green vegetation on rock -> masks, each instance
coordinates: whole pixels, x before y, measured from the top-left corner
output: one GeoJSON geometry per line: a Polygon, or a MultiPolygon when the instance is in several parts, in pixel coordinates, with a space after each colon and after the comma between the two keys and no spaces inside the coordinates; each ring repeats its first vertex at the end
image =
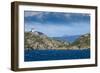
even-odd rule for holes
{"type": "Polygon", "coordinates": [[[24,35],[25,36],[24,39],[24,43],[25,49],[39,49],[43,50],[48,49],[60,49],[58,50],[63,49],[85,49],[83,48],[87,49],[85,48],[90,48],[90,34],[86,34],[81,36],[76,40],[72,43],[70,44],[69,42],[65,41],[56,40],[47,36],[44,34],[40,32],[36,31],[34,32],[25,32],[24,35]]]}
{"type": "Polygon", "coordinates": [[[86,34],[81,36],[72,43],[71,46],[76,47],[80,49],[83,49],[90,48],[90,34],[86,34]]]}
{"type": "Polygon", "coordinates": [[[61,41],[55,40],[53,39],[48,37],[42,33],[41,34],[38,32],[25,32],[25,48],[32,49],[68,49],[69,44],[70,43],[61,41]]]}

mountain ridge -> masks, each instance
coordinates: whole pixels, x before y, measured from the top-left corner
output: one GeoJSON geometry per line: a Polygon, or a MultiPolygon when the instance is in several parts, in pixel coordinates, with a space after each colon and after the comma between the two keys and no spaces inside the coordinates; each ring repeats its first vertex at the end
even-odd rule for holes
{"type": "Polygon", "coordinates": [[[25,32],[25,48],[39,49],[67,49],[67,48],[69,44],[68,42],[59,41],[57,40],[53,40],[53,39],[48,37],[44,34],[40,35],[37,31],[35,32],[25,32]]]}
{"type": "Polygon", "coordinates": [[[79,49],[83,49],[90,48],[90,34],[89,33],[82,35],[76,39],[73,43],[67,42],[69,41],[57,40],[53,38],[48,37],[48,36],[41,32],[36,31],[34,32],[27,32],[23,33],[25,34],[24,40],[25,38],[25,44],[24,44],[26,49],[39,49],[44,50],[49,49],[62,50],[60,49],[70,50],[75,49],[73,50],[79,49]]]}
{"type": "Polygon", "coordinates": [[[69,41],[71,43],[75,41],[75,40],[81,36],[82,35],[70,35],[72,36],[66,35],[67,36],[57,37],[52,37],[57,40],[69,41]]]}

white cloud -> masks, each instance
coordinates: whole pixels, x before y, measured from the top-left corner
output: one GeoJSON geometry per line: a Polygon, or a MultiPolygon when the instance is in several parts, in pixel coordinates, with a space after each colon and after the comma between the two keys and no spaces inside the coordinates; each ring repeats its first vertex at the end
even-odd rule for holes
{"type": "Polygon", "coordinates": [[[69,13],[67,13],[65,14],[66,18],[70,18],[71,16],[71,14],[69,13]]]}
{"type": "Polygon", "coordinates": [[[37,15],[42,13],[42,12],[30,11],[25,11],[25,17],[37,15]]]}
{"type": "Polygon", "coordinates": [[[79,26],[75,24],[72,24],[76,26],[74,26],[60,25],[51,24],[45,25],[47,24],[33,23],[28,23],[26,24],[25,25],[25,29],[26,31],[30,31],[33,26],[37,32],[38,31],[42,32],[48,36],[52,37],[53,36],[57,37],[56,36],[58,37],[66,35],[78,35],[90,32],[89,29],[90,31],[89,25],[87,26],[83,26],[87,24],[83,23],[79,24],[79,26]],[[82,28],[81,29],[81,27],[82,27],[82,28]]]}

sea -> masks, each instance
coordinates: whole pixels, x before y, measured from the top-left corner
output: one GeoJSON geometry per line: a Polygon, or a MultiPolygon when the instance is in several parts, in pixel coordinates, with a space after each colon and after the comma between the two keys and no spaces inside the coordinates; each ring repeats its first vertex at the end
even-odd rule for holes
{"type": "Polygon", "coordinates": [[[86,59],[90,58],[90,49],[86,49],[82,50],[24,50],[24,60],[25,62],[34,61],[43,61],[56,60],[66,60],[79,59],[86,59]]]}

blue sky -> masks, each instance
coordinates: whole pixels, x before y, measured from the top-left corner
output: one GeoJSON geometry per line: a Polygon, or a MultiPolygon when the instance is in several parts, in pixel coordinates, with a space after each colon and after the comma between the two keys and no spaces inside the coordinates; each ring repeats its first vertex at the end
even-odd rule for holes
{"type": "Polygon", "coordinates": [[[25,31],[29,31],[33,28],[35,28],[35,30],[43,33],[50,37],[59,37],[69,35],[81,35],[87,33],[91,32],[90,31],[90,14],[78,13],[71,13],[55,12],[45,12],[39,11],[41,12],[37,11],[24,11],[24,19],[25,27],[25,31]]]}

